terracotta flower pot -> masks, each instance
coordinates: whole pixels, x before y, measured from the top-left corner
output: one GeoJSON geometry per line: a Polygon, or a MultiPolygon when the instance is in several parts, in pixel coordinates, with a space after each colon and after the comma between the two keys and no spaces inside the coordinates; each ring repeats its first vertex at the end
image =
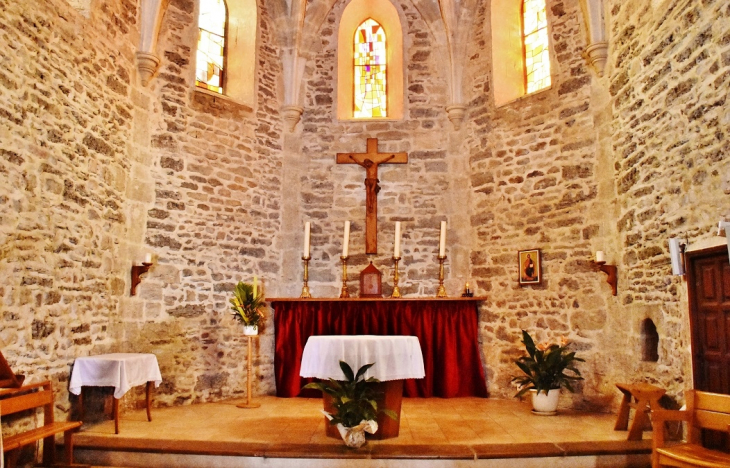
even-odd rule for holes
{"type": "Polygon", "coordinates": [[[530,390],[532,397],[533,413],[544,415],[552,415],[556,414],[560,393],[560,389],[550,389],[547,394],[544,391],[538,392],[534,389],[530,390]]]}

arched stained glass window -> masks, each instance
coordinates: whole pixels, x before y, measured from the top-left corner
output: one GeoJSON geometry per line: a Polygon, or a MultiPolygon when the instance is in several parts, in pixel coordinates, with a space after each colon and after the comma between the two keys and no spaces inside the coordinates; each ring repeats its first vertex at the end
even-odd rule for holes
{"type": "Polygon", "coordinates": [[[225,68],[225,56],[226,46],[225,42],[227,23],[227,8],[224,0],[200,0],[199,33],[196,62],[196,85],[214,92],[223,93],[223,80],[225,68]]]}
{"type": "Polygon", "coordinates": [[[522,16],[523,20],[523,42],[524,46],[525,74],[526,93],[531,93],[550,86],[551,82],[550,69],[549,46],[545,0],[523,0],[522,16]]]}
{"type": "Polygon", "coordinates": [[[382,26],[372,19],[366,19],[356,30],[354,40],[354,118],[378,118],[387,116],[386,69],[386,36],[382,26]]]}

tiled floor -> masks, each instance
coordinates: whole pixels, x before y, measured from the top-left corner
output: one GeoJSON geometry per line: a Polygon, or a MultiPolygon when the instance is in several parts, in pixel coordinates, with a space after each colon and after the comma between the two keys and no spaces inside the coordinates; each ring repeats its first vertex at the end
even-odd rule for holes
{"type": "MultiPolygon", "coordinates": [[[[599,446],[614,453],[645,453],[650,446],[651,433],[645,433],[643,442],[626,442],[627,432],[613,430],[616,415],[561,411],[555,416],[540,416],[532,414],[528,404],[519,401],[475,398],[435,399],[403,399],[399,438],[368,441],[366,458],[474,458],[495,450],[511,453],[512,458],[520,449],[532,455],[542,451],[547,456],[564,456],[569,452],[589,452],[599,446]]],[[[225,454],[272,457],[273,452],[285,457],[326,458],[357,457],[356,452],[343,451],[343,441],[326,437],[321,399],[258,397],[261,408],[253,409],[236,408],[237,401],[152,409],[153,422],[147,422],[144,409],[121,414],[119,435],[115,435],[113,421],[105,421],[92,426],[84,426],[75,438],[77,449],[107,447],[123,450],[161,452],[225,454]]]]}

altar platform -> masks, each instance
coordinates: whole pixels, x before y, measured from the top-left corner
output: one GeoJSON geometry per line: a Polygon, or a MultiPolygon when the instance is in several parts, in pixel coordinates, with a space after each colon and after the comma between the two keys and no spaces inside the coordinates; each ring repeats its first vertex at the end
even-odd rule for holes
{"type": "Polygon", "coordinates": [[[322,399],[255,397],[262,407],[255,409],[242,409],[235,407],[239,400],[166,408],[154,408],[151,423],[143,409],[121,413],[121,433],[115,436],[113,420],[84,426],[75,437],[75,462],[98,466],[131,467],[217,467],[384,467],[412,468],[453,467],[547,468],[594,467],[650,467],[651,433],[646,431],[642,441],[627,441],[627,431],[613,431],[616,415],[565,411],[550,417],[531,414],[529,402],[471,397],[446,399],[403,398],[400,434],[398,438],[369,441],[362,449],[347,449],[342,442],[325,436],[322,399]]]}

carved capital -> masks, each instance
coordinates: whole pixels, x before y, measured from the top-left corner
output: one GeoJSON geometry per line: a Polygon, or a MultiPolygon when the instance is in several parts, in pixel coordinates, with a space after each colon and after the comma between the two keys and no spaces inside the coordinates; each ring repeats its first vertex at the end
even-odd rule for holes
{"type": "Polygon", "coordinates": [[[453,125],[455,130],[459,130],[463,121],[465,117],[466,111],[466,106],[462,104],[454,104],[446,107],[446,111],[449,119],[453,125]]]}
{"type": "Polygon", "coordinates": [[[584,56],[590,65],[594,67],[599,77],[603,77],[608,55],[608,42],[596,42],[587,47],[584,52],[584,56]]]}
{"type": "Polygon", "coordinates": [[[136,51],[137,66],[142,86],[147,86],[152,76],[157,70],[160,60],[156,55],[149,53],[136,51]]]}
{"type": "Polygon", "coordinates": [[[297,106],[290,105],[292,106],[283,106],[281,109],[281,114],[284,121],[289,132],[293,132],[297,124],[300,120],[304,108],[297,106]]]}

